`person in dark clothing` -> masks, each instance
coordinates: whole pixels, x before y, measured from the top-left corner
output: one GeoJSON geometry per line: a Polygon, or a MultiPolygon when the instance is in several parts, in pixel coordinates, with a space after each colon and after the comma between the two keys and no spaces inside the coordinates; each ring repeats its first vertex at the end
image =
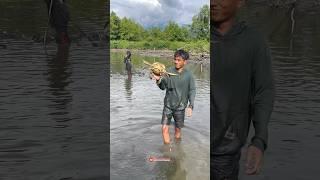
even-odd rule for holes
{"type": "Polygon", "coordinates": [[[164,100],[164,105],[162,119],[161,123],[162,125],[162,130],[163,140],[164,144],[170,144],[169,127],[173,116],[175,123],[175,139],[178,143],[181,139],[181,128],[184,127],[185,109],[188,117],[192,116],[193,106],[194,108],[194,102],[196,91],[195,83],[194,78],[192,74],[189,70],[184,67],[189,56],[187,52],[183,50],[177,50],[174,55],[174,61],[175,67],[168,68],[166,72],[172,73],[177,75],[169,75],[157,76],[153,74],[153,78],[155,79],[157,84],[161,90],[166,90],[166,94],[164,100]]]}
{"type": "Polygon", "coordinates": [[[239,171],[239,162],[241,154],[241,149],[246,143],[251,122],[253,122],[254,130],[254,135],[247,150],[246,173],[250,175],[259,173],[262,162],[263,154],[267,147],[268,135],[268,123],[273,109],[274,95],[274,86],[271,62],[271,57],[268,46],[262,36],[253,28],[247,26],[245,22],[240,22],[236,20],[236,14],[238,10],[243,4],[245,0],[211,0],[212,34],[211,50],[212,64],[212,84],[211,101],[213,124],[213,137],[212,141],[213,146],[211,162],[213,170],[213,178],[216,180],[237,180],[239,171]]]}
{"type": "Polygon", "coordinates": [[[123,62],[125,63],[126,69],[128,76],[129,77],[131,78],[132,72],[131,56],[131,52],[129,51],[126,52],[126,57],[125,57],[123,62]]]}
{"type": "Polygon", "coordinates": [[[68,25],[70,18],[69,10],[65,0],[45,0],[46,3],[48,8],[50,24],[55,30],[56,32],[56,40],[57,44],[68,44],[70,43],[70,39],[68,33],[68,25]]]}

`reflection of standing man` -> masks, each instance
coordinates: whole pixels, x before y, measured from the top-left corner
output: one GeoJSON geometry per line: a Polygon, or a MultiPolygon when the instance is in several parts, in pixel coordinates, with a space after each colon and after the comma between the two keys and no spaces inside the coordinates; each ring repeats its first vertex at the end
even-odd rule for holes
{"type": "Polygon", "coordinates": [[[125,82],[124,86],[125,84],[125,89],[127,94],[127,98],[130,100],[131,100],[132,90],[132,83],[131,79],[125,79],[125,80],[124,84],[125,82]]]}
{"type": "Polygon", "coordinates": [[[213,54],[213,98],[213,131],[214,135],[213,142],[213,156],[212,160],[213,168],[213,176],[215,180],[234,180],[238,179],[239,161],[241,153],[241,149],[246,142],[250,125],[252,120],[255,132],[247,151],[246,173],[250,175],[259,173],[262,162],[263,153],[267,147],[268,127],[268,123],[273,108],[274,94],[274,88],[270,54],[266,43],[257,31],[249,27],[244,23],[237,22],[235,17],[238,10],[244,2],[244,0],[211,0],[211,14],[213,18],[213,42],[211,51],[213,54]]]}
{"type": "Polygon", "coordinates": [[[126,57],[125,57],[123,62],[125,63],[126,69],[128,76],[129,79],[131,79],[132,71],[131,56],[131,52],[129,51],[126,52],[126,57]]]}
{"type": "Polygon", "coordinates": [[[66,112],[63,117],[61,117],[55,113],[51,113],[56,120],[59,121],[66,121],[70,120],[68,117],[68,109],[72,100],[72,94],[68,91],[68,87],[71,82],[70,76],[72,75],[72,71],[70,67],[70,62],[68,61],[69,55],[69,45],[63,44],[58,44],[57,47],[57,51],[56,55],[53,59],[49,59],[48,62],[48,79],[49,85],[48,83],[49,90],[55,98],[51,98],[54,105],[55,110],[53,111],[61,112],[61,110],[65,112],[66,112]]]}
{"type": "Polygon", "coordinates": [[[162,126],[162,132],[164,144],[170,144],[169,127],[171,120],[173,116],[175,123],[175,137],[178,142],[181,138],[181,129],[184,125],[185,109],[187,110],[187,116],[191,116],[193,108],[196,91],[195,85],[194,78],[191,72],[184,67],[189,56],[187,52],[183,50],[177,50],[174,55],[174,61],[175,67],[172,67],[167,70],[170,73],[176,74],[178,75],[159,76],[153,75],[156,82],[160,89],[165,90],[166,88],[166,94],[164,100],[164,106],[162,120],[161,122],[162,126]]]}
{"type": "Polygon", "coordinates": [[[68,34],[68,24],[70,19],[69,12],[67,5],[65,1],[66,0],[45,0],[46,4],[47,2],[47,8],[48,6],[50,24],[56,31],[56,42],[59,44],[69,44],[70,42],[70,40],[68,34]]]}
{"type": "Polygon", "coordinates": [[[174,148],[174,153],[169,153],[168,157],[170,157],[170,162],[166,163],[161,163],[159,164],[160,168],[159,167],[160,171],[158,178],[157,176],[156,179],[178,180],[186,180],[187,178],[187,171],[185,165],[186,165],[185,158],[185,153],[181,145],[181,144],[178,143],[174,148]]]}

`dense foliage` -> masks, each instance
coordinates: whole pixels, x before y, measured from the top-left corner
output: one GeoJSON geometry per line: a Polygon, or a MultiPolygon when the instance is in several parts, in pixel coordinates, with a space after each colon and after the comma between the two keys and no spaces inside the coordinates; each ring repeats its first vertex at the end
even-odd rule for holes
{"type": "Polygon", "coordinates": [[[143,26],[131,19],[126,17],[122,18],[118,17],[115,12],[111,12],[110,17],[110,32],[111,48],[123,48],[146,49],[172,49],[183,48],[195,51],[205,51],[209,52],[209,39],[210,35],[209,24],[210,20],[209,15],[209,5],[205,5],[200,9],[199,13],[193,16],[191,25],[180,26],[175,22],[171,21],[164,27],[158,27],[144,28],[143,26]]]}

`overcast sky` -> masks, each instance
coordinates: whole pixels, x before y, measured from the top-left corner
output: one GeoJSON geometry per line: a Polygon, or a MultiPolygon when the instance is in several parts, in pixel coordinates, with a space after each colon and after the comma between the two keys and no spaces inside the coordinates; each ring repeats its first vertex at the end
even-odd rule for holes
{"type": "Polygon", "coordinates": [[[198,13],[201,7],[206,4],[209,5],[210,0],[184,0],[186,1],[178,0],[111,0],[111,4],[110,9],[116,13],[120,17],[128,17],[133,19],[145,27],[156,26],[162,26],[166,24],[170,20],[174,21],[181,25],[191,24],[192,18],[196,13],[198,13]]]}

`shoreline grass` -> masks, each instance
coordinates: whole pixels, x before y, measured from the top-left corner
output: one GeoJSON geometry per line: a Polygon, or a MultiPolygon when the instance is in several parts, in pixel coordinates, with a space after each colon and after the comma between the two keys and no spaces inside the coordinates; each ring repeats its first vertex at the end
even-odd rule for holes
{"type": "Polygon", "coordinates": [[[177,41],[156,40],[133,41],[121,40],[111,40],[110,43],[110,48],[113,49],[127,49],[148,50],[172,50],[183,49],[190,52],[195,53],[202,53],[209,54],[210,50],[210,44],[209,42],[204,40],[190,41],[185,42],[177,41]]]}

